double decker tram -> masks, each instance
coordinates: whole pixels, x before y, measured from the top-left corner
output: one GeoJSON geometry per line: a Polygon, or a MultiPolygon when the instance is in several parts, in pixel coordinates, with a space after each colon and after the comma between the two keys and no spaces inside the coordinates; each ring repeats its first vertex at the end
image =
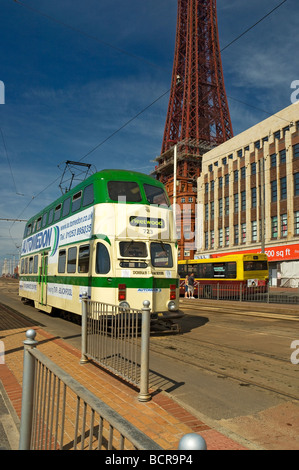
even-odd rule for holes
{"type": "Polygon", "coordinates": [[[177,272],[177,245],[174,236],[173,211],[163,184],[148,176],[136,172],[121,170],[103,170],[91,176],[31,218],[26,225],[22,245],[20,269],[19,295],[26,301],[33,301],[36,308],[49,313],[57,309],[81,315],[81,297],[84,292],[88,293],[89,299],[127,308],[142,309],[144,299],[150,301],[151,315],[152,321],[168,322],[183,316],[179,309],[179,278],[177,272]]]}

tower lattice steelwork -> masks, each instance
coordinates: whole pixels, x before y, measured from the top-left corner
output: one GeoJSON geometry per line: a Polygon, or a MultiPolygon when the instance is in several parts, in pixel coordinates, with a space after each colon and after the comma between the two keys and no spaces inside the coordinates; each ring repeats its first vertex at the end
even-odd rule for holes
{"type": "Polygon", "coordinates": [[[180,259],[194,256],[194,238],[195,224],[196,180],[200,174],[202,157],[205,152],[231,138],[233,134],[228,105],[225,90],[219,43],[216,4],[216,0],[178,0],[178,10],[175,53],[170,96],[161,153],[156,159],[158,163],[154,172],[157,178],[164,183],[171,199],[174,193],[174,172],[176,176],[178,211],[181,207],[181,214],[185,215],[183,222],[177,226],[181,229],[180,250],[180,259]],[[174,171],[174,145],[177,150],[177,160],[176,171],[174,171]],[[188,212],[190,217],[185,217],[188,212]]]}

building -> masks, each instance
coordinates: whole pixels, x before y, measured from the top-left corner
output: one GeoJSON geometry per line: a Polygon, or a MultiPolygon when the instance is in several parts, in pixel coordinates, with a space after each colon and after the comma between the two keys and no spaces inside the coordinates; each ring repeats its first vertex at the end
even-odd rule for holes
{"type": "Polygon", "coordinates": [[[198,180],[196,257],[216,257],[237,252],[264,252],[268,255],[270,271],[270,281],[273,286],[299,287],[299,103],[295,103],[204,154],[202,161],[202,171],[198,180]]]}

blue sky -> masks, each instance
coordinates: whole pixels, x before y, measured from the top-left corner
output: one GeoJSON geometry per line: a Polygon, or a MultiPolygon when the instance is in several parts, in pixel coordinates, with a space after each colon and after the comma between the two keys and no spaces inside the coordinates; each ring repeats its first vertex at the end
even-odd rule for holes
{"type": "MultiPolygon", "coordinates": [[[[5,104],[0,104],[0,217],[27,219],[61,194],[58,186],[65,160],[81,161],[94,165],[98,171],[105,168],[123,168],[149,173],[154,169],[154,159],[160,153],[168,103],[173,61],[177,10],[177,0],[62,0],[21,0],[0,0],[0,79],[5,85],[5,104]],[[118,130],[153,102],[152,106],[118,132],[118,130]]],[[[291,83],[299,78],[298,60],[299,40],[299,0],[288,0],[284,5],[240,39],[222,52],[222,59],[225,82],[233,127],[235,135],[291,104],[291,83]]],[[[217,4],[220,44],[222,49],[282,1],[278,0],[218,0],[217,4]]],[[[25,224],[0,221],[0,271],[4,260],[17,254],[25,224]]]]}

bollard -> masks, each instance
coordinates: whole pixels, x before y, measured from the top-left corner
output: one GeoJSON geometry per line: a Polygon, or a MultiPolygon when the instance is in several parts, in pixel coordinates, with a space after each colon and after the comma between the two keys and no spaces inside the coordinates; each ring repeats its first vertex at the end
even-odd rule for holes
{"type": "Polygon", "coordinates": [[[35,339],[36,335],[35,330],[31,329],[26,332],[27,339],[24,342],[23,376],[22,399],[21,416],[20,431],[19,450],[30,450],[32,426],[33,406],[34,389],[35,367],[35,358],[30,354],[30,350],[36,347],[38,343],[35,339]]]}
{"type": "Polygon", "coordinates": [[[189,433],[182,437],[179,443],[178,450],[207,450],[207,448],[206,441],[199,434],[193,433],[189,433]]]}
{"type": "Polygon", "coordinates": [[[151,396],[148,391],[149,385],[149,350],[150,328],[150,309],[149,307],[150,303],[147,299],[143,302],[142,315],[142,322],[141,345],[141,361],[140,384],[140,392],[138,398],[139,401],[144,402],[151,400],[151,396]]]}
{"type": "Polygon", "coordinates": [[[84,364],[90,361],[88,360],[87,355],[87,304],[88,296],[87,292],[84,292],[81,297],[82,301],[82,317],[81,338],[81,355],[80,364],[84,364]]]}

